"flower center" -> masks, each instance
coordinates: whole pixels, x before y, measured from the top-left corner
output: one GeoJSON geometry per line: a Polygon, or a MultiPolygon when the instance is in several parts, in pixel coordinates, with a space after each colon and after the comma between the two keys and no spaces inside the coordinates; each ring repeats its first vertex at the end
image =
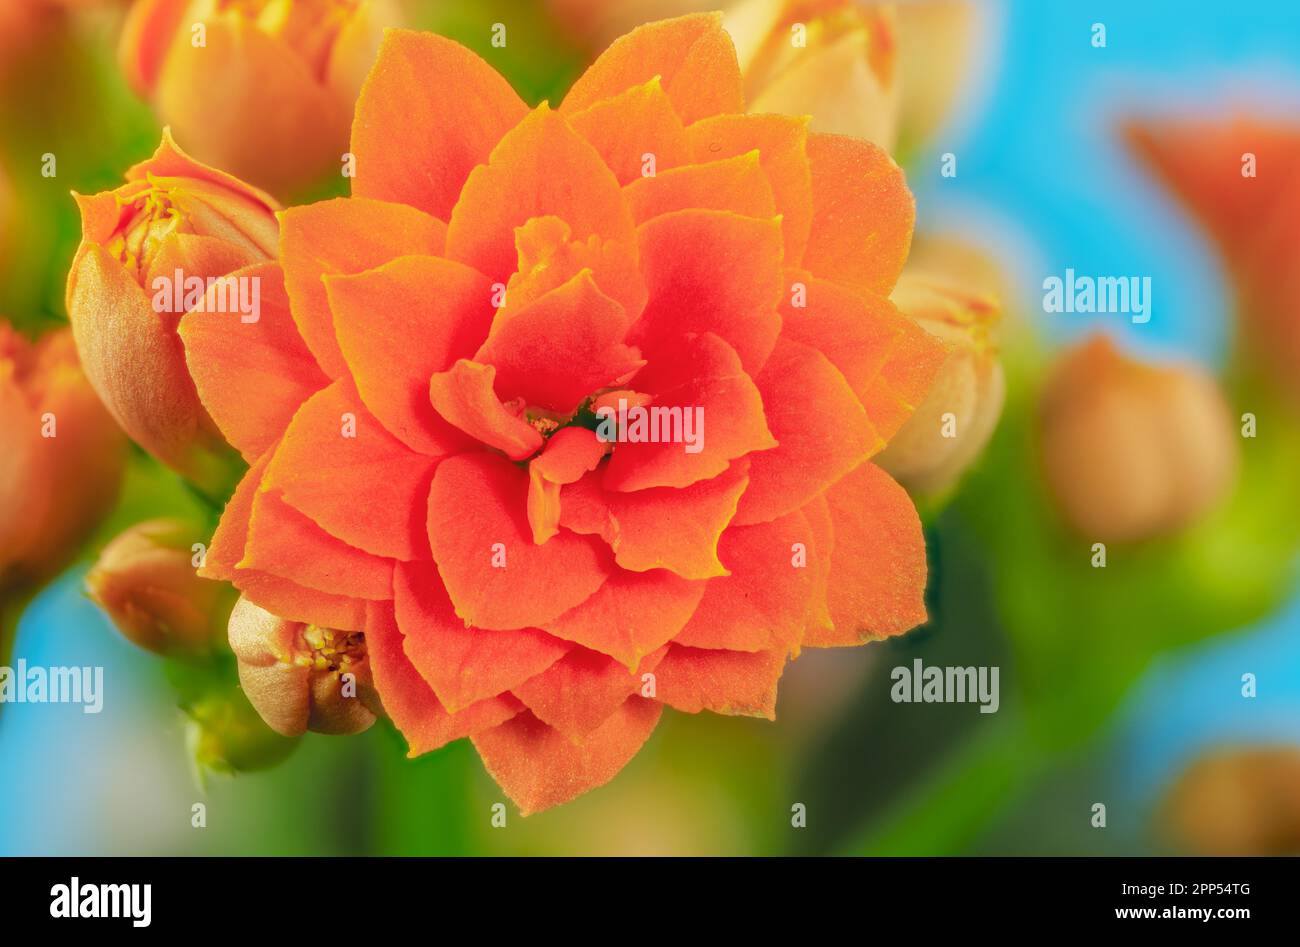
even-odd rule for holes
{"type": "Polygon", "coordinates": [[[294,663],[319,671],[334,672],[345,672],[365,659],[366,653],[364,633],[339,631],[314,625],[307,625],[300,631],[300,646],[302,650],[295,656],[294,663]]]}
{"type": "Polygon", "coordinates": [[[167,187],[151,180],[149,188],[123,204],[131,208],[117,232],[107,243],[107,250],[133,271],[137,278],[141,281],[163,241],[173,233],[191,232],[188,219],[176,203],[173,192],[167,187]]]}

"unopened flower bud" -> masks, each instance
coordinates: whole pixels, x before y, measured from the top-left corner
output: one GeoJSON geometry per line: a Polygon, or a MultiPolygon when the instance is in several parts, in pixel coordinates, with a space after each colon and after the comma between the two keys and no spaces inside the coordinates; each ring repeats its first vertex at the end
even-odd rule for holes
{"type": "Polygon", "coordinates": [[[229,641],[238,661],[240,680],[247,696],[269,727],[286,736],[298,736],[308,730],[329,734],[350,734],[365,731],[382,711],[372,684],[364,637],[362,632],[339,631],[282,619],[241,597],[232,611],[229,624],[229,641]]]}
{"type": "Polygon", "coordinates": [[[347,151],[352,110],[362,84],[376,54],[384,27],[400,25],[399,7],[390,0],[136,0],[122,32],[118,58],[134,91],[152,102],[160,119],[195,156],[283,196],[300,195],[330,174],[339,175],[342,155],[347,151]]]}
{"type": "Polygon", "coordinates": [[[1001,309],[991,298],[962,289],[934,277],[904,274],[891,297],[897,306],[928,332],[950,345],[950,354],[939,371],[930,392],[876,461],[912,492],[920,495],[939,493],[951,486],[985,447],[995,427],[1004,403],[1005,380],[993,334],[1001,309]]]}
{"type": "Polygon", "coordinates": [[[168,656],[203,656],[219,643],[236,594],[230,585],[198,577],[192,546],[202,531],[180,520],[160,519],[133,525],[109,543],[85,579],[90,597],[102,608],[123,636],[144,649],[168,656]]]}
{"type": "Polygon", "coordinates": [[[1229,409],[1213,377],[1193,366],[1152,366],[1124,357],[1107,337],[1097,335],[1065,355],[1055,367],[1042,395],[1040,422],[1046,479],[1065,519],[1083,536],[1096,540],[1133,541],[1170,534],[1194,522],[1226,494],[1234,478],[1238,457],[1229,409]]]}
{"type": "Polygon", "coordinates": [[[1175,847],[1192,855],[1219,856],[1271,856],[1300,855],[1300,750],[1289,746],[1221,750],[1200,757],[1180,776],[1162,805],[1163,832],[1175,847]]]}
{"type": "Polygon", "coordinates": [[[81,372],[70,332],[58,329],[31,343],[0,319],[0,504],[0,586],[36,584],[61,571],[115,500],[125,460],[125,441],[81,372]]]}
{"type": "Polygon", "coordinates": [[[201,288],[222,277],[233,277],[221,285],[223,302],[241,304],[260,298],[259,276],[235,277],[240,269],[268,261],[278,252],[277,204],[269,197],[232,177],[191,160],[165,135],[154,157],[128,170],[126,185],[89,197],[78,196],[84,233],[67,282],[67,305],[82,364],[96,392],[127,434],[147,451],[212,494],[224,495],[237,475],[238,459],[201,405],[176,328],[183,313],[203,300],[201,288]]]}
{"type": "Polygon", "coordinates": [[[273,767],[289,756],[296,747],[298,741],[275,732],[265,724],[243,694],[233,688],[227,691],[207,694],[185,708],[190,719],[187,735],[188,746],[194,761],[200,769],[224,773],[252,772],[273,767]]]}

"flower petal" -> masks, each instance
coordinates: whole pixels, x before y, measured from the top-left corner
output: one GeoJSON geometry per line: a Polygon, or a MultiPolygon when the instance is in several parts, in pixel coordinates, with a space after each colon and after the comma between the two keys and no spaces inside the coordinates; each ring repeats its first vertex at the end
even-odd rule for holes
{"type": "Polygon", "coordinates": [[[899,276],[910,246],[916,208],[902,171],[884,150],[864,140],[814,132],[808,136],[807,153],[811,168],[814,213],[812,227],[802,265],[816,276],[838,280],[887,296],[899,276]]]}
{"type": "Polygon", "coordinates": [[[654,730],[662,710],[659,702],[632,697],[580,743],[575,744],[558,731],[541,722],[531,712],[523,712],[500,726],[473,734],[472,739],[488,771],[525,816],[569,801],[609,781],[632,759],[654,730]]]}
{"type": "Polygon", "coordinates": [[[437,571],[432,563],[401,563],[396,570],[394,580],[394,605],[397,622],[404,635],[404,652],[444,706],[454,712],[485,699],[510,690],[547,669],[572,647],[566,642],[536,629],[500,630],[470,629],[455,613],[437,571]]]}
{"type": "Polygon", "coordinates": [[[733,526],[723,533],[719,546],[720,558],[732,574],[710,580],[697,610],[674,642],[689,647],[746,651],[779,651],[785,655],[798,652],[814,578],[808,567],[797,565],[795,543],[809,544],[812,530],[804,516],[797,511],[779,519],[752,526],[733,526]]]}
{"type": "Polygon", "coordinates": [[[782,338],[755,382],[763,398],[765,416],[779,446],[754,455],[751,462],[749,486],[740,500],[735,519],[737,525],[768,521],[798,509],[884,446],[884,442],[871,425],[868,416],[841,373],[818,350],[782,338]]]}
{"type": "Polygon", "coordinates": [[[465,439],[438,416],[429,402],[429,378],[449,368],[457,358],[469,357],[486,336],[493,316],[488,280],[467,266],[436,257],[408,255],[355,275],[327,276],[324,281],[340,349],[365,404],[393,434],[413,449],[436,457],[465,448],[465,439]]]}
{"type": "Polygon", "coordinates": [[[322,276],[363,272],[401,256],[421,254],[440,254],[444,248],[446,227],[440,220],[405,205],[354,197],[289,208],[281,214],[280,253],[293,316],[300,333],[324,370],[334,379],[347,374],[348,368],[336,339],[334,321],[322,276]]]}
{"type": "Polygon", "coordinates": [[[240,314],[190,310],[180,321],[179,332],[185,348],[186,363],[203,405],[228,441],[250,462],[266,453],[281,436],[300,405],[330,381],[320,369],[300,337],[290,315],[281,270],[277,264],[267,262],[230,274],[236,279],[256,279],[260,288],[260,315],[256,322],[244,322],[240,314]]]}
{"type": "Polygon", "coordinates": [[[572,240],[570,226],[557,216],[534,217],[515,229],[517,269],[508,282],[505,302],[500,315],[529,304],[573,278],[584,269],[591,270],[595,282],[602,292],[622,305],[629,321],[637,318],[644,308],[647,297],[646,287],[639,270],[635,241],[625,242],[608,241],[593,235],[582,241],[572,240]]]}
{"type": "Polygon", "coordinates": [[[560,110],[569,115],[658,76],[683,123],[690,123],[709,115],[744,111],[741,74],[731,39],[721,27],[720,13],[690,15],[646,24],[615,40],[572,86],[560,110]]]}
{"type": "Polygon", "coordinates": [[[268,573],[318,591],[369,600],[391,599],[393,561],[366,553],[331,536],[306,516],[286,503],[279,493],[264,490],[256,495],[253,501],[244,556],[237,567],[268,573]]]}
{"type": "Polygon", "coordinates": [[[590,270],[583,270],[570,280],[529,305],[511,312],[502,312],[473,360],[496,368],[495,391],[504,400],[522,398],[529,406],[540,406],[568,415],[595,391],[620,384],[644,364],[635,349],[621,343],[629,323],[622,307],[598,289],[590,270]]]}
{"type": "Polygon", "coordinates": [[[352,127],[351,150],[358,162],[352,188],[354,195],[407,204],[447,221],[472,169],[484,161],[501,138],[525,116],[527,108],[510,86],[491,66],[460,44],[429,32],[387,30],[375,63],[359,97],[352,127]]]}
{"type": "Polygon", "coordinates": [[[927,569],[924,539],[919,518],[907,493],[880,468],[866,462],[825,493],[834,530],[827,599],[834,630],[830,632],[810,628],[804,642],[809,647],[850,646],[901,633],[927,621],[924,596],[927,569]]]}
{"type": "Polygon", "coordinates": [[[390,603],[371,603],[365,620],[367,652],[376,689],[381,695],[385,711],[408,741],[410,758],[436,749],[452,741],[497,727],[523,710],[522,704],[510,694],[504,694],[479,701],[455,713],[446,710],[406,656],[403,649],[403,637],[394,619],[390,603]]]}
{"type": "Polygon", "coordinates": [[[505,136],[493,150],[487,164],[473,169],[452,212],[447,233],[447,257],[471,266],[504,285],[516,268],[515,229],[533,217],[558,216],[571,228],[572,238],[581,241],[593,235],[629,244],[634,240],[634,226],[616,180],[595,149],[574,131],[561,116],[544,105],[533,111],[505,136]]]}
{"type": "Polygon", "coordinates": [[[775,719],[777,684],[786,663],[786,654],[781,650],[749,652],[701,649],[672,644],[655,670],[656,696],[666,704],[682,712],[695,713],[705,710],[720,714],[754,716],[775,719]]]}
{"type": "Polygon", "coordinates": [[[508,411],[494,392],[495,368],[461,358],[448,371],[435,373],[429,383],[430,402],[441,418],[483,443],[502,451],[514,461],[529,457],[542,447],[543,439],[540,433],[519,416],[508,411]]]}
{"type": "Polygon", "coordinates": [[[238,567],[244,555],[253,505],[272,455],[269,450],[250,467],[225,508],[198,573],[205,578],[232,582],[247,598],[263,608],[283,618],[343,630],[360,630],[365,619],[365,602],[340,595],[319,592],[273,575],[238,567]]]}
{"type": "Polygon", "coordinates": [[[606,655],[580,647],[576,647],[545,671],[514,689],[514,693],[537,718],[575,742],[581,742],[619,709],[628,698],[638,693],[642,687],[641,674],[652,672],[661,655],[655,654],[642,661],[639,668],[631,670],[606,655]]]}
{"type": "Polygon", "coordinates": [[[338,381],[313,395],[294,416],[269,467],[263,488],[283,491],[283,499],[337,539],[374,555],[405,560],[429,558],[426,526],[428,493],[436,460],[414,452],[388,434],[363,405],[348,381],[338,381]]]}
{"type": "Polygon", "coordinates": [[[528,475],[501,457],[476,452],[443,460],[435,474],[429,502],[429,536],[434,558],[458,616],[471,626],[493,629],[540,627],[589,597],[605,581],[610,568],[597,540],[563,530],[543,545],[535,545],[525,514],[528,475]]]}
{"type": "Polygon", "coordinates": [[[759,150],[761,168],[769,182],[781,220],[785,260],[793,263],[802,259],[809,239],[814,207],[810,166],[807,150],[807,119],[783,115],[721,115],[694,124],[688,129],[695,161],[711,161],[759,150]]]}
{"type": "Polygon", "coordinates": [[[782,337],[811,347],[821,352],[843,375],[860,400],[880,372],[910,320],[887,298],[827,280],[819,279],[802,270],[788,270],[786,278],[790,291],[781,303],[782,337]]]}
{"type": "Polygon", "coordinates": [[[600,534],[614,550],[616,562],[622,569],[640,572],[664,568],[686,579],[706,579],[729,574],[717,556],[718,540],[734,516],[739,501],[748,484],[748,459],[734,462],[721,475],[680,488],[655,488],[626,492],[601,490],[599,477],[588,478],[561,491],[561,524],[578,532],[600,534]]]}
{"type": "Polygon", "coordinates": [[[753,451],[763,451],[777,445],[765,421],[760,393],[743,369],[736,352],[718,336],[708,333],[686,341],[670,360],[651,362],[637,378],[637,388],[655,396],[650,409],[682,408],[682,437],[688,412],[693,412],[697,451],[689,451],[690,444],[668,440],[632,442],[620,440],[615,447],[602,483],[608,490],[631,491],[657,487],[685,487],[724,472],[730,462],[753,451]]]}
{"type": "Polygon", "coordinates": [[[552,634],[610,656],[630,669],[636,669],[642,659],[675,637],[692,615],[705,591],[706,582],[687,580],[661,569],[646,572],[615,571],[600,589],[584,602],[547,624],[545,629],[552,634]]]}
{"type": "Polygon", "coordinates": [[[763,219],[771,219],[777,213],[771,186],[761,168],[758,150],[753,150],[733,157],[658,171],[656,175],[637,179],[624,187],[623,191],[636,223],[640,224],[658,216],[687,209],[710,209],[763,219]]]}
{"type": "Polygon", "coordinates": [[[779,219],[760,220],[720,211],[691,209],[659,216],[638,227],[643,271],[650,299],[627,341],[638,346],[649,361],[670,359],[687,334],[713,332],[734,347],[747,372],[756,374],[770,353],[782,324],[776,308],[783,290],[782,243],[779,219]]]}
{"type": "Polygon", "coordinates": [[[656,171],[687,163],[689,152],[685,129],[663,89],[659,75],[647,82],[628,89],[614,97],[597,102],[582,111],[567,115],[570,125],[595,148],[621,185],[642,179],[647,154],[653,158],[656,171]]]}

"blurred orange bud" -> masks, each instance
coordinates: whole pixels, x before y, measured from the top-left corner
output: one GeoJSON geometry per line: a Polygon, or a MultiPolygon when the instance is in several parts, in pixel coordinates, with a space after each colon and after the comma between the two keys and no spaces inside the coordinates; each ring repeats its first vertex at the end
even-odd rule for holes
{"type": "Polygon", "coordinates": [[[988,442],[1000,416],[1005,396],[1005,379],[993,333],[1000,316],[1000,306],[990,297],[959,288],[938,277],[905,271],[891,295],[895,304],[930,334],[948,344],[951,352],[939,371],[930,393],[875,461],[915,494],[937,494],[954,484],[988,442]]]}
{"type": "Polygon", "coordinates": [[[162,122],[198,157],[282,196],[300,195],[330,173],[341,174],[355,101],[378,49],[383,27],[400,25],[396,4],[389,0],[136,0],[124,26],[118,56],[131,87],[152,102],[162,122]]]}
{"type": "Polygon", "coordinates": [[[890,151],[895,145],[902,91],[897,50],[898,34],[897,20],[892,6],[843,0],[741,0],[727,7],[723,24],[734,41],[743,76],[748,111],[812,116],[812,130],[865,138],[890,151]]]}
{"type": "MultiPolygon", "coordinates": [[[[193,307],[210,281],[274,257],[278,244],[277,204],[269,196],[228,175],[194,161],[177,148],[166,131],[154,157],[129,169],[124,186],[88,197],[75,194],[82,214],[83,237],[69,273],[66,300],[77,345],[87,376],[122,428],[143,448],[208,491],[224,495],[238,461],[199,402],[176,328],[185,310],[193,307]]],[[[240,302],[260,300],[256,277],[242,277],[226,297],[238,296],[240,302]]]]}
{"type": "Polygon", "coordinates": [[[229,640],[238,662],[240,680],[244,691],[267,725],[284,736],[299,736],[307,730],[329,734],[351,734],[366,730],[382,710],[373,688],[363,633],[339,631],[282,619],[241,597],[230,614],[229,640]]]}
{"type": "Polygon", "coordinates": [[[1193,855],[1224,856],[1273,856],[1300,855],[1300,749],[1290,746],[1224,749],[1201,756],[1179,777],[1163,802],[1160,821],[1166,838],[1177,848],[1193,855]]]}
{"type": "Polygon", "coordinates": [[[1083,536],[1099,540],[1130,541],[1165,535],[1193,523],[1229,491],[1238,462],[1235,432],[1229,409],[1213,377],[1196,366],[1151,366],[1124,357],[1109,339],[1098,334],[1061,357],[1043,391],[1040,407],[1042,447],[1047,481],[1066,519],[1083,536]]]}
{"type": "Polygon", "coordinates": [[[125,441],[82,374],[69,330],[52,331],[33,344],[17,333],[6,322],[0,321],[0,462],[0,587],[34,584],[61,571],[116,499],[125,457],[125,441]]]}
{"type": "Polygon", "coordinates": [[[1235,283],[1246,350],[1255,365],[1260,366],[1300,404],[1300,326],[1300,267],[1296,263],[1296,249],[1300,244],[1300,122],[1269,120],[1247,116],[1235,118],[1197,118],[1133,122],[1124,129],[1128,142],[1196,218],[1216,244],[1235,283]]]}
{"type": "Polygon", "coordinates": [[[196,574],[203,548],[195,549],[196,538],[203,532],[189,523],[173,519],[158,519],[136,524],[117,536],[105,548],[85,579],[89,596],[104,610],[124,637],[140,647],[166,656],[203,656],[222,641],[222,633],[237,594],[228,584],[201,578],[196,574]]]}

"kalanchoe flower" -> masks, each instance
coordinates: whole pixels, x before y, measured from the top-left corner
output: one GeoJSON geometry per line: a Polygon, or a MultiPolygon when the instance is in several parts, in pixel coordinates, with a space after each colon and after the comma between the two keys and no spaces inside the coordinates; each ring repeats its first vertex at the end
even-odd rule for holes
{"type": "Polygon", "coordinates": [[[919,520],[907,494],[871,460],[923,399],[947,350],[888,301],[910,243],[914,206],[900,170],[882,149],[857,139],[809,133],[801,118],[745,114],[737,57],[715,14],[649,24],[618,40],[575,84],[561,106],[530,109],[486,63],[437,35],[390,31],[357,106],[351,147],[359,162],[352,197],[285,211],[280,248],[288,304],[266,306],[257,325],[192,311],[181,322],[189,365],[206,409],[253,465],[226,508],[207,555],[206,574],[235,583],[249,601],[296,623],[364,632],[367,654],[384,707],[417,754],[470,735],[491,774],[526,813],[549,808],[610,780],[648,738],[663,708],[772,717],[781,669],[803,647],[849,646],[903,632],[924,620],[925,551],[919,520]],[[633,437],[630,419],[605,438],[597,410],[623,406],[702,415],[697,444],[633,437]]]}
{"type": "Polygon", "coordinates": [[[1233,482],[1237,464],[1236,436],[1228,407],[1213,377],[1195,366],[1150,366],[1123,356],[1107,337],[1099,334],[1064,355],[1055,366],[1041,396],[1040,423],[1043,457],[1048,484],[1066,520],[1085,538],[1102,541],[1133,541],[1170,534],[1196,521],[1226,494],[1233,482]]]}
{"type": "Polygon", "coordinates": [[[903,275],[891,298],[897,306],[937,339],[951,347],[928,396],[880,456],[878,463],[913,493],[934,495],[950,488],[983,449],[995,429],[1005,397],[1005,381],[993,332],[1002,310],[993,299],[958,287],[938,277],[920,273],[903,275]]]}
{"type": "MultiPolygon", "coordinates": [[[[143,448],[208,491],[224,489],[231,478],[233,454],[201,405],[185,365],[183,347],[175,332],[182,313],[202,296],[195,287],[275,256],[278,238],[274,199],[226,174],[192,161],[165,135],[154,157],[128,170],[126,185],[90,197],[76,196],[82,213],[83,238],[67,278],[67,305],[83,367],[94,388],[123,429],[143,448]]],[[[211,308],[229,308],[230,298],[274,295],[276,286],[263,286],[259,284],[220,284],[211,308]]]]}
{"type": "Polygon", "coordinates": [[[0,319],[0,476],[0,593],[8,586],[29,586],[53,576],[65,566],[116,499],[125,457],[125,441],[80,371],[71,334],[65,329],[51,332],[32,344],[0,319]]]}
{"type": "Polygon", "coordinates": [[[241,597],[230,614],[229,641],[237,659],[241,684],[249,700],[270,727],[284,736],[299,736],[308,730],[329,734],[352,734],[368,729],[382,709],[372,684],[364,634],[287,621],[241,597]]]}
{"type": "Polygon", "coordinates": [[[162,122],[171,126],[179,140],[196,156],[284,197],[316,185],[326,174],[341,172],[352,108],[386,25],[398,25],[392,0],[136,0],[124,28],[118,54],[129,82],[138,94],[152,101],[162,122]]]}
{"type": "Polygon", "coordinates": [[[195,525],[178,520],[162,519],[135,524],[109,543],[85,578],[89,595],[105,612],[124,637],[141,647],[162,655],[180,657],[203,657],[224,640],[227,618],[236,596],[230,586],[198,577],[193,545],[203,534],[195,525]]]}

